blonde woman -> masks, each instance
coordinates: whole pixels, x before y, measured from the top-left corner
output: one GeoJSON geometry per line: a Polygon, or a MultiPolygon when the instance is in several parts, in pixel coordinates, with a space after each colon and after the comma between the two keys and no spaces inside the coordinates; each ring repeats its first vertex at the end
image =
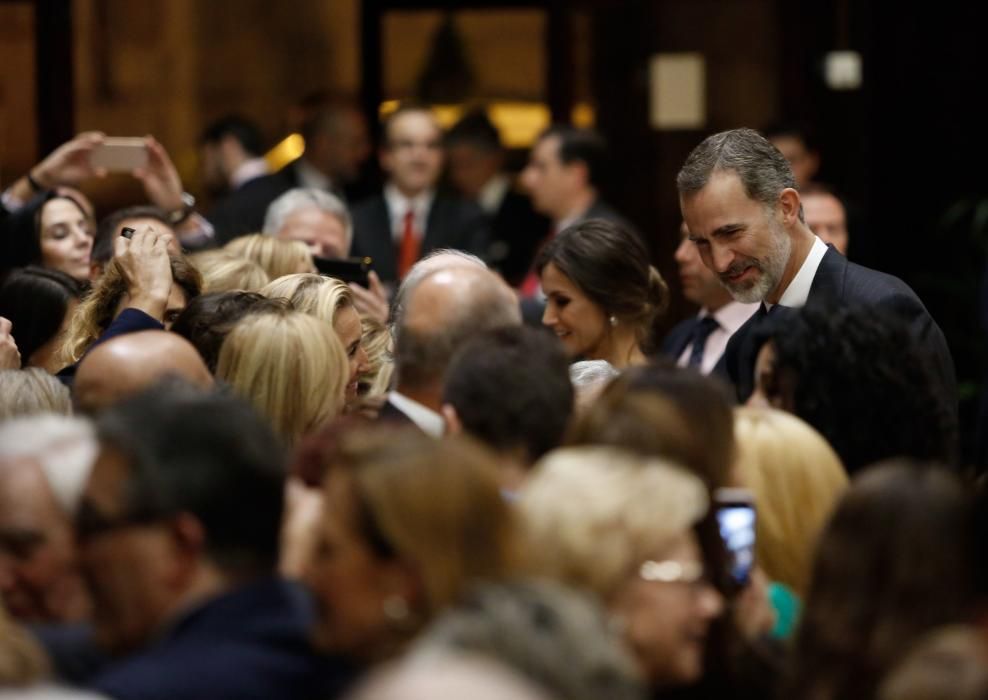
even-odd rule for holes
{"type": "Polygon", "coordinates": [[[258,233],[235,238],[224,246],[224,250],[253,261],[260,265],[271,280],[287,275],[304,272],[315,272],[315,267],[312,256],[307,246],[299,241],[280,240],[274,237],[258,233]]]}
{"type": "Polygon", "coordinates": [[[817,537],[848,485],[846,472],[834,450],[818,432],[802,420],[788,413],[774,409],[741,407],[734,410],[737,457],[734,480],[753,491],[757,507],[756,560],[770,579],[787,585],[801,598],[805,598],[817,537]]]}
{"type": "Polygon", "coordinates": [[[393,352],[393,339],[390,331],[386,325],[375,319],[365,316],[361,321],[363,335],[362,344],[367,357],[368,370],[360,376],[359,389],[361,395],[367,397],[384,397],[390,389],[394,369],[393,352]]]}
{"type": "Polygon", "coordinates": [[[362,343],[363,332],[360,317],[354,304],[354,296],[349,286],[338,280],[309,273],[288,275],[273,281],[260,290],[261,294],[269,298],[279,298],[288,300],[294,309],[310,315],[328,324],[336,334],[344,348],[349,366],[346,394],[347,402],[352,403],[358,396],[358,378],[369,370],[368,359],[362,343]]]}
{"type": "Polygon", "coordinates": [[[203,276],[203,293],[234,291],[257,291],[269,282],[269,276],[259,264],[249,259],[224,250],[208,250],[191,255],[190,259],[203,276]]]}
{"type": "Polygon", "coordinates": [[[346,357],[341,344],[329,326],[302,312],[263,313],[249,316],[237,324],[223,342],[218,359],[216,374],[269,419],[277,432],[290,444],[294,444],[300,437],[340,414],[344,403],[344,394],[348,373],[346,357]]]}
{"type": "Polygon", "coordinates": [[[698,478],[662,459],[639,457],[612,447],[580,447],[555,450],[539,462],[522,491],[520,507],[533,557],[530,571],[597,594],[623,628],[625,637],[636,656],[643,676],[656,688],[696,682],[702,674],[705,638],[710,622],[723,610],[723,599],[709,582],[693,527],[705,516],[708,506],[707,488],[698,478]]]}

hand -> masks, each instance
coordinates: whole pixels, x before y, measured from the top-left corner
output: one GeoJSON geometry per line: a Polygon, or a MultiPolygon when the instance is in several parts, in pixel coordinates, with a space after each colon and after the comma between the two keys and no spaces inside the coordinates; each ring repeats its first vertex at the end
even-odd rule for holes
{"type": "Polygon", "coordinates": [[[738,628],[746,638],[754,640],[769,634],[776,624],[776,614],[768,596],[768,580],[761,568],[755,567],[751,573],[749,585],[735,598],[734,618],[738,628]]]}
{"type": "Polygon", "coordinates": [[[21,357],[15,341],[11,334],[12,324],[7,318],[0,317],[0,370],[5,369],[21,369],[21,357]]]}
{"type": "Polygon", "coordinates": [[[103,142],[104,134],[100,132],[83,132],[71,140],[61,145],[33,169],[31,174],[38,184],[47,188],[53,188],[59,185],[75,185],[90,177],[102,177],[106,175],[106,169],[92,167],[90,156],[94,148],[103,142]]]}
{"type": "Polygon", "coordinates": [[[146,136],[145,140],[148,153],[148,162],[146,167],[136,169],[131,173],[136,179],[140,180],[150,201],[155,205],[167,212],[173,212],[183,208],[184,203],[182,199],[183,187],[178,173],[167,152],[161,144],[151,136],[146,136]]]}
{"type": "Polygon", "coordinates": [[[128,286],[129,307],[139,309],[162,322],[173,282],[169,252],[175,236],[170,233],[159,233],[150,225],[135,233],[131,239],[120,236],[115,239],[115,256],[122,270],[128,286]]]}
{"type": "Polygon", "coordinates": [[[368,275],[369,287],[367,288],[355,283],[349,284],[354,296],[354,305],[360,315],[377,320],[383,324],[387,323],[389,312],[389,304],[386,291],[376,272],[370,271],[368,275]]]}

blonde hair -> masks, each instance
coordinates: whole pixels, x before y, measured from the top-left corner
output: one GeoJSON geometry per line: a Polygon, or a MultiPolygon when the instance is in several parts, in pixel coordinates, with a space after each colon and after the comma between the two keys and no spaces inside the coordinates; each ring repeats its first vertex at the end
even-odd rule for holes
{"type": "Polygon", "coordinates": [[[40,368],[26,368],[24,369],[0,370],[0,421],[21,416],[29,416],[44,413],[54,413],[64,415],[70,415],[72,411],[69,389],[53,376],[40,368]]]}
{"type": "Polygon", "coordinates": [[[369,369],[361,378],[360,382],[363,395],[368,397],[381,396],[389,391],[394,370],[393,351],[393,340],[390,331],[386,325],[375,319],[368,317],[361,317],[362,331],[362,345],[366,353],[369,369]]]}
{"type": "Polygon", "coordinates": [[[315,270],[311,252],[303,242],[278,239],[272,236],[257,233],[239,237],[232,240],[224,246],[224,250],[253,261],[262,267],[271,281],[286,275],[298,273],[300,269],[315,270]]]}
{"type": "MultiPolygon", "coordinates": [[[[128,283],[118,260],[111,259],[98,282],[73,313],[56,357],[63,367],[76,363],[109,326],[115,317],[119,305],[128,291],[128,283]]],[[[170,264],[173,282],[182,289],[188,303],[201,293],[202,278],[198,270],[183,256],[170,256],[170,264]]]]}
{"type": "Polygon", "coordinates": [[[753,492],[757,507],[756,558],[770,579],[784,583],[801,596],[805,595],[818,536],[848,484],[848,478],[837,454],[821,435],[804,421],[786,412],[764,408],[739,407],[735,409],[735,426],[737,450],[736,470],[741,483],[753,492]]]}
{"type": "Polygon", "coordinates": [[[494,580],[517,572],[519,548],[516,514],[500,493],[497,462],[487,450],[463,435],[436,441],[418,431],[395,434],[393,428],[385,431],[379,429],[346,435],[329,473],[342,468],[352,484],[359,529],[372,548],[383,546],[393,551],[391,555],[412,565],[423,583],[424,593],[418,612],[426,617],[448,606],[472,583],[482,580],[494,580]]]}
{"type": "Polygon", "coordinates": [[[353,306],[354,300],[352,290],[342,281],[312,273],[300,273],[283,276],[269,283],[260,290],[261,294],[269,298],[280,298],[287,299],[295,310],[308,314],[334,325],[337,312],[345,307],[353,306]]]}
{"type": "Polygon", "coordinates": [[[301,312],[288,311],[281,313],[272,312],[249,315],[235,326],[224,341],[219,353],[216,376],[229,384],[271,422],[276,431],[290,444],[326,421],[340,414],[344,403],[345,388],[349,374],[346,354],[334,331],[325,324],[301,312]]]}
{"type": "Polygon", "coordinates": [[[550,453],[537,464],[522,492],[520,506],[533,556],[530,566],[533,573],[592,591],[608,602],[631,571],[688,532],[706,513],[708,506],[707,489],[699,478],[663,459],[639,457],[616,448],[604,447],[561,448],[550,453]]]}
{"type": "Polygon", "coordinates": [[[224,250],[220,249],[204,251],[191,255],[190,259],[203,276],[203,293],[234,291],[257,291],[269,282],[269,276],[260,265],[249,259],[224,250]]]}

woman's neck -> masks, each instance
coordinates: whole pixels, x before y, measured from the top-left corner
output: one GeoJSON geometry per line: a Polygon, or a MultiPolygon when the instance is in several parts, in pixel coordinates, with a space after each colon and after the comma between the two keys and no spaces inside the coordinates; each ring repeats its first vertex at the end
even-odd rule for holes
{"type": "Polygon", "coordinates": [[[642,351],[637,338],[630,330],[618,327],[612,330],[608,343],[599,359],[604,359],[617,369],[622,370],[628,367],[647,364],[647,359],[642,351]]]}

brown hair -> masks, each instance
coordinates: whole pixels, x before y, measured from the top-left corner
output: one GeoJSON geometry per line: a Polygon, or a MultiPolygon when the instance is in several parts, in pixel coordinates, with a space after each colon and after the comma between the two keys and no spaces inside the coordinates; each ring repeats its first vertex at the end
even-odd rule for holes
{"type": "MultiPolygon", "coordinates": [[[[78,362],[90,347],[109,326],[116,314],[117,308],[128,290],[127,281],[119,262],[113,258],[107,265],[105,272],[90,294],[83,300],[71,318],[63,343],[57,354],[60,362],[65,366],[78,362]]],[[[202,285],[202,278],[198,270],[183,256],[170,256],[170,263],[173,281],[181,287],[188,302],[200,294],[202,285]]]]}
{"type": "Polygon", "coordinates": [[[575,284],[589,299],[602,308],[606,316],[613,315],[635,327],[639,345],[650,341],[654,322],[668,307],[670,297],[668,287],[657,269],[648,263],[649,253],[640,238],[619,224],[601,219],[590,219],[567,228],[551,240],[541,251],[536,261],[536,269],[540,275],[547,265],[552,264],[575,284]]]}

